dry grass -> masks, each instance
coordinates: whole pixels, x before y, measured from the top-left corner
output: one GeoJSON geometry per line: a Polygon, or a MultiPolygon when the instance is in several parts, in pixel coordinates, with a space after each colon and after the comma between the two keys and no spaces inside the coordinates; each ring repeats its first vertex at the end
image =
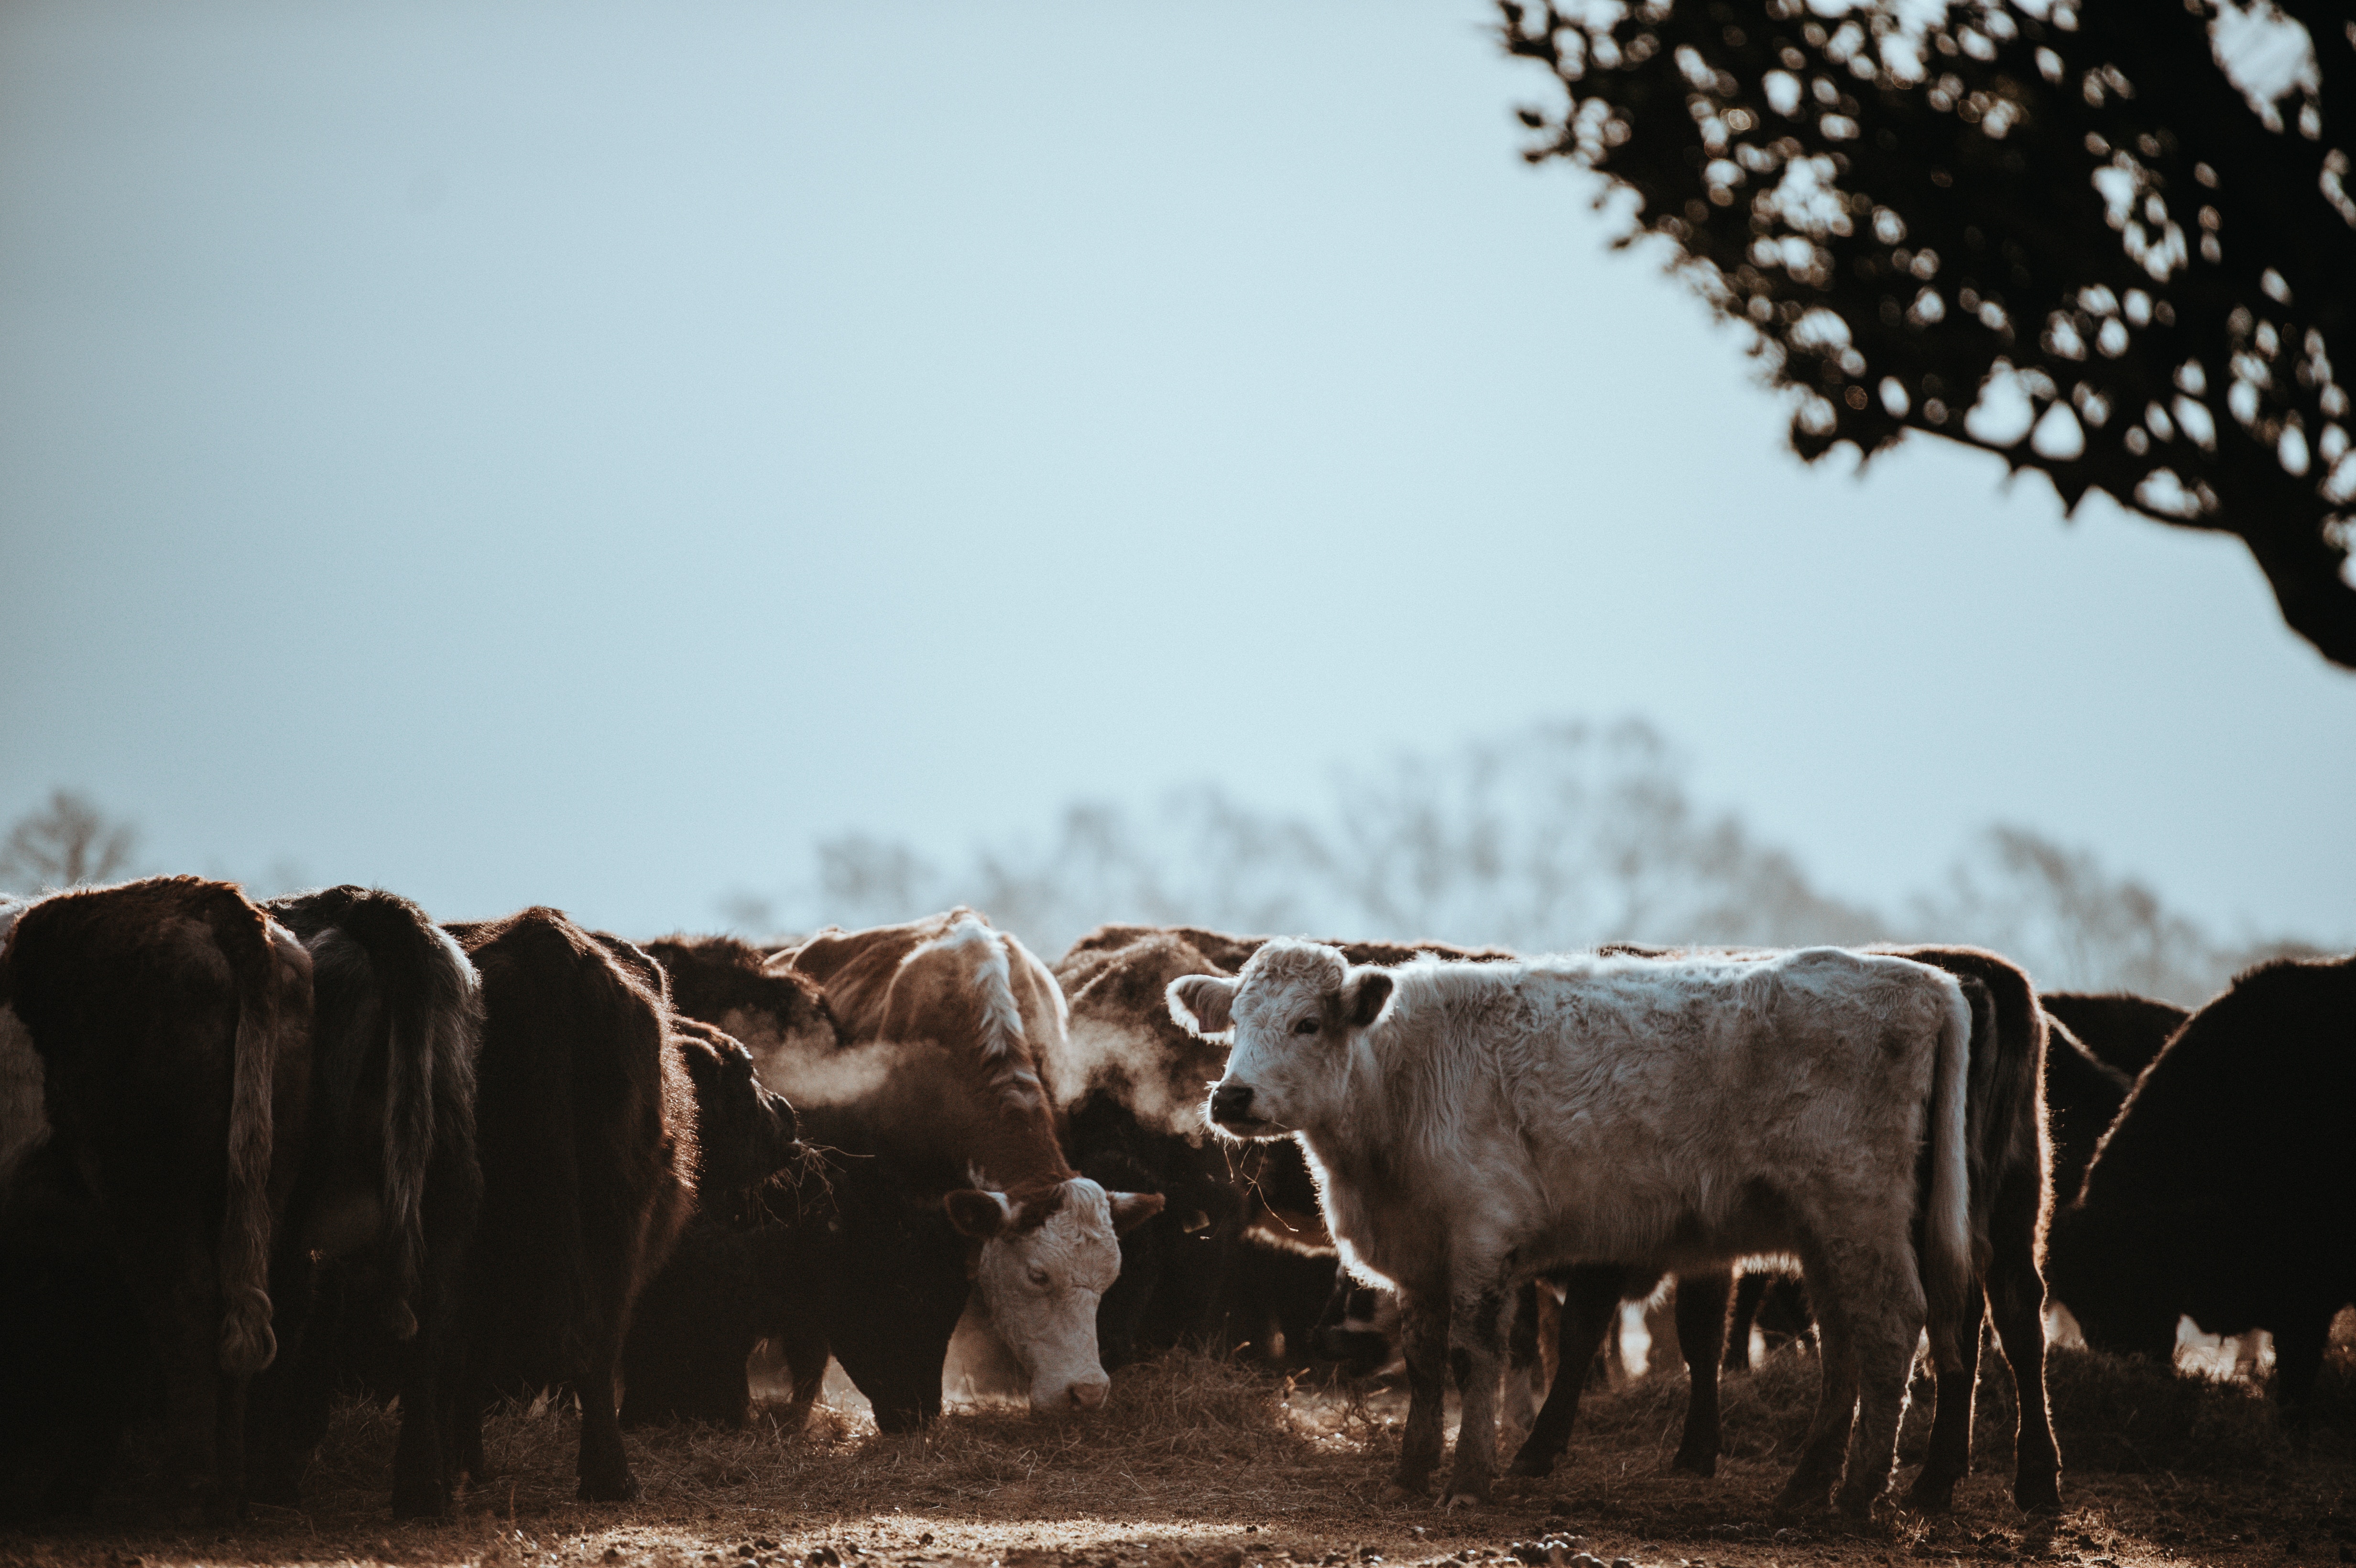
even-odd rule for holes
{"type": "Polygon", "coordinates": [[[1709,1482],[1663,1473],[1684,1414],[1681,1372],[1589,1394],[1570,1456],[1549,1480],[1505,1486],[1490,1509],[1451,1516],[1383,1493],[1405,1402],[1394,1389],[1359,1396],[1295,1387],[1226,1362],[1181,1354],[1120,1372],[1105,1410],[1068,1422],[1040,1421],[1008,1403],[970,1403],[926,1434],[885,1437],[851,1408],[821,1405],[806,1432],[661,1428],[628,1439],[646,1498],[632,1506],[580,1505],[572,1499],[576,1417],[545,1405],[496,1415],[486,1434],[495,1480],[474,1490],[453,1523],[391,1526],[383,1514],[395,1424],[384,1411],[354,1403],[339,1409],[302,1510],[261,1509],[233,1532],[200,1529],[139,1495],[138,1470],[102,1521],[34,1536],[0,1536],[0,1563],[104,1568],[198,1562],[379,1562],[545,1568],[651,1563],[661,1568],[809,1568],[812,1551],[865,1568],[1280,1568],[1290,1563],[1478,1561],[1547,1532],[1655,1568],[1879,1568],[1907,1555],[1957,1568],[1962,1561],[2036,1558],[2094,1568],[2180,1558],[2335,1563],[2356,1533],[2356,1346],[2335,1357],[2314,1443],[2296,1451],[2266,1403],[2243,1388],[2062,1350],[2051,1368],[2071,1507],[2059,1520],[2026,1522],[2006,1500],[2010,1392],[1997,1366],[1982,1398],[1981,1468],[1959,1491],[1960,1513],[1939,1521],[1895,1512],[1866,1527],[1774,1515],[1770,1502],[1815,1395],[1815,1365],[1804,1353],[1783,1353],[1725,1388],[1730,1455],[1709,1482]]]}

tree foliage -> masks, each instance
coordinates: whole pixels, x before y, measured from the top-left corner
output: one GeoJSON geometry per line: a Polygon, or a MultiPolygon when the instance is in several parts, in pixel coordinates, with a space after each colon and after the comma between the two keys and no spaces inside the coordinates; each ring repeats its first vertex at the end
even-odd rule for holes
{"type": "Polygon", "coordinates": [[[2329,350],[2347,344],[2356,286],[2356,25],[2340,0],[2256,0],[2263,16],[2198,0],[1569,0],[1501,3],[1506,48],[1551,69],[1569,101],[1522,116],[1544,139],[1526,155],[1591,167],[1638,199],[1635,237],[1663,236],[1713,306],[1755,328],[1772,379],[1801,391],[1791,439],[1805,459],[1848,441],[1869,456],[1912,428],[1973,444],[2048,475],[2070,509],[2093,489],[2161,522],[2238,535],[2261,567],[2290,626],[2335,663],[2356,668],[2356,592],[2345,574],[2356,513],[2349,397],[2329,350]],[[2219,30],[2268,27],[2306,53],[2278,98],[2246,91],[2220,62],[2219,30]]]}

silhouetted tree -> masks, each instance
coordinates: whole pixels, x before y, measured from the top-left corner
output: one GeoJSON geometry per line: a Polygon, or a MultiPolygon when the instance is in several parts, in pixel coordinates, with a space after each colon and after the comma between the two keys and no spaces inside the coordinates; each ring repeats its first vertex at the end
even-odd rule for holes
{"type": "Polygon", "coordinates": [[[2211,0],[1870,0],[1502,3],[1505,47],[1550,68],[1570,97],[1560,112],[1522,112],[1546,140],[1525,155],[1574,160],[1638,197],[1634,230],[1670,240],[1687,274],[1720,313],[1752,325],[1772,379],[1803,391],[1791,438],[1804,459],[1847,440],[1869,456],[1912,428],[1976,445],[2048,475],[2071,510],[2093,488],[2154,519],[2241,537],[2267,577],[2288,624],[2334,662],[2356,668],[2356,591],[2345,577],[2356,496],[2348,398],[2329,349],[2346,343],[2356,287],[2356,27],[2343,0],[2277,0],[2285,16],[2218,9],[2211,0]],[[2272,102],[2221,68],[2212,29],[2267,27],[2306,56],[2272,102]]]}
{"type": "Polygon", "coordinates": [[[134,835],[130,826],[110,822],[91,801],[74,792],[58,790],[45,807],[17,821],[0,848],[0,889],[60,888],[108,880],[127,869],[134,835]]]}

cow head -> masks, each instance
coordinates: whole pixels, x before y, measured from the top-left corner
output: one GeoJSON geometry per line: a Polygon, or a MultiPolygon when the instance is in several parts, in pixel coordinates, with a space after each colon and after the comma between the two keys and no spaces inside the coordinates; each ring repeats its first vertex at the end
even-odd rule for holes
{"type": "Polygon", "coordinates": [[[1076,1177],[1020,1197],[981,1187],[950,1191],[945,1201],[958,1230],[980,1242],[975,1279],[993,1325],[1030,1378],[1030,1406],[1041,1413],[1091,1408],[1102,1403],[1110,1383],[1098,1357],[1096,1325],[1099,1299],[1119,1273],[1119,1235],[1162,1210],[1161,1194],[1108,1193],[1094,1180],[1076,1177]]]}
{"type": "Polygon", "coordinates": [[[1199,1036],[1233,1029],[1235,1040],[1224,1077],[1212,1086],[1207,1115],[1214,1126],[1238,1139],[1275,1139],[1320,1123],[1340,1104],[1351,1038],[1382,1019],[1393,995],[1393,976],[1375,966],[1350,967],[1339,949],[1285,938],[1263,944],[1235,978],[1194,975],[1173,981],[1166,995],[1173,1019],[1199,1036]]]}

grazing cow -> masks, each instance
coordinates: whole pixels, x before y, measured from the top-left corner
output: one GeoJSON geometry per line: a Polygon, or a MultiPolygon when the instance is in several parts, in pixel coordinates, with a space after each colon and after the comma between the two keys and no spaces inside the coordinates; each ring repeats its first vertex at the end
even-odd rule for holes
{"type": "Polygon", "coordinates": [[[1939,1367],[1952,1369],[1972,1273],[1966,1103],[1972,1008],[1953,976],[1905,959],[1819,948],[1766,959],[1590,957],[1352,968],[1337,949],[1281,939],[1256,951],[1238,976],[1185,976],[1171,986],[1173,1016],[1202,1034],[1235,1029],[1236,1044],[1209,1103],[1212,1120],[1238,1139],[1299,1136],[1320,1178],[1328,1224],[1355,1271],[1389,1280],[1399,1292],[1412,1399],[1397,1482],[1419,1492],[1440,1457],[1440,1379],[1455,1351],[1464,1414],[1447,1502],[1484,1499],[1494,1466],[1494,1405],[1513,1286],[1544,1270],[1600,1257],[1660,1269],[1693,1269],[1768,1251],[1799,1256],[1820,1309],[1826,1390],[1784,1500],[1820,1501],[1843,1472],[1838,1501],[1851,1513],[1867,1510],[1887,1484],[1915,1341],[1928,1314],[1939,1367]],[[1927,1192],[1917,1196],[1917,1158],[1928,1159],[1927,1192]]]}
{"type": "Polygon", "coordinates": [[[579,1496],[587,1500],[628,1500],[638,1494],[617,1425],[616,1373],[632,1309],[646,1282],[659,1270],[692,1206],[691,1178],[697,1163],[693,1085],[673,1040],[662,969],[630,944],[590,934],[556,910],[533,908],[498,921],[450,926],[481,976],[484,1019],[477,1069],[477,1136],[483,1182],[481,1209],[466,1275],[461,1326],[470,1365],[458,1425],[461,1467],[482,1477],[480,1414],[496,1394],[569,1386],[580,1400],[579,1496]]]}
{"type": "Polygon", "coordinates": [[[449,1509],[460,1371],[455,1341],[463,1263],[482,1194],[475,1142],[475,1057],[480,1042],[481,1002],[476,972],[455,943],[412,902],[382,891],[344,886],[275,900],[264,907],[303,943],[314,962],[313,1100],[302,1173],[286,1214],[274,1272],[288,1328],[278,1361],[256,1387],[256,1495],[291,1505],[327,1422],[335,1382],[355,1355],[381,1369],[402,1410],[391,1506],[396,1517],[436,1517],[449,1509]]]}
{"type": "Polygon", "coordinates": [[[5,1194],[9,1312],[67,1329],[47,1369],[21,1369],[8,1441],[49,1473],[48,1507],[86,1508],[113,1451],[133,1388],[103,1366],[78,1408],[59,1408],[48,1371],[153,1360],[180,1464],[210,1477],[213,1509],[234,1514],[243,1502],[246,1387],[276,1354],[267,1275],[274,1226],[293,1187],[307,1097],[311,961],[297,941],[229,884],[179,876],[59,893],[18,907],[0,951],[0,1050],[11,1125],[0,1136],[13,1166],[5,1194]],[[31,1095],[24,1053],[27,1045],[40,1061],[39,1096],[31,1095]],[[133,1331],[129,1342],[92,1342],[91,1328],[133,1331]],[[24,1285],[65,1283],[64,1297],[24,1285]]]}
{"type": "MultiPolygon", "coordinates": [[[[975,1244],[971,1275],[993,1326],[1029,1377],[1031,1407],[1043,1413],[1099,1404],[1109,1384],[1097,1352],[1098,1301],[1119,1274],[1118,1235],[1162,1210],[1161,1195],[1108,1190],[1066,1165],[1039,1074],[1065,1028],[1065,1002],[1053,976],[1017,942],[963,908],[921,921],[855,933],[826,931],[770,963],[817,982],[852,1045],[839,1051],[777,1050],[761,1062],[765,1081],[792,1099],[812,1142],[868,1157],[906,1193],[940,1206],[958,1232],[975,1244]]],[[[941,1343],[898,1346],[898,1360],[929,1377],[889,1418],[903,1424],[937,1413],[941,1343]]],[[[926,1296],[963,1294],[947,1273],[926,1296]]]]}
{"type": "MultiPolygon", "coordinates": [[[[695,1209],[667,1264],[641,1295],[624,1352],[623,1426],[686,1419],[741,1427],[750,1412],[747,1358],[758,1340],[773,1332],[781,1275],[795,1265],[796,1227],[771,1212],[770,1183],[800,1156],[795,1113],[784,1098],[762,1087],[745,1047],[718,1029],[681,1015],[673,1024],[695,1090],[701,1163],[695,1185],[695,1209]]],[[[790,1212],[796,1198],[790,1191],[778,1195],[790,1212]]]]}
{"type": "Polygon", "coordinates": [[[2072,1311],[2092,1347],[2169,1359],[2181,1314],[2213,1334],[2240,1335],[2263,1327],[2276,1337],[2278,1396],[2286,1417],[2303,1429],[2334,1315],[2356,1298],[2356,1230],[2346,1218],[2356,1199],[2356,1140],[2348,1136],[2349,1107],[2356,1103],[2356,959],[2279,960],[2248,969],[2181,1026],[2144,1072],[2094,1156],[2079,1196],[2055,1218],[2051,1269],[2055,1293],[2072,1311]]]}
{"type": "Polygon", "coordinates": [[[2045,1093],[2051,1140],[2051,1186],[2056,1206],[2065,1205],[2076,1196],[2102,1135],[2111,1125],[2134,1085],[2133,1074],[2105,1061],[2079,1038],[2060,1015],[2049,1010],[2045,1093]]]}
{"type": "Polygon", "coordinates": [[[2060,1019],[2094,1057],[2133,1081],[2190,1015],[2188,1010],[2165,1001],[2125,992],[2093,993],[2062,991],[2044,993],[2040,999],[2050,1017],[2060,1019]]]}

